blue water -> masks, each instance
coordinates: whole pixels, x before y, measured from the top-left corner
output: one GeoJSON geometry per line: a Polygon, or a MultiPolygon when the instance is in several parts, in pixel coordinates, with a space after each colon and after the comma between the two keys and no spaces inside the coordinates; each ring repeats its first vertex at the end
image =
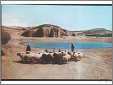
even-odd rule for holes
{"type": "MultiPolygon", "coordinates": [[[[32,48],[70,48],[70,43],[68,42],[36,42],[30,41],[29,43],[32,48]]],[[[73,43],[76,49],[77,48],[112,48],[112,43],[102,42],[82,42],[78,41],[80,42],[75,42],[73,43]]]]}

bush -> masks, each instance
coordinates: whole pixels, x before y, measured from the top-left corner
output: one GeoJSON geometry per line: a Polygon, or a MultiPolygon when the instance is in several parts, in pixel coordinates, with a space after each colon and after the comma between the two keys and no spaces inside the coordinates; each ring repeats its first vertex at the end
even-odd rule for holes
{"type": "Polygon", "coordinates": [[[4,56],[5,54],[1,48],[1,56],[4,56]]]}
{"type": "MultiPolygon", "coordinates": [[[[11,38],[10,34],[8,33],[9,32],[1,31],[1,44],[4,45],[8,43],[8,42],[11,38]]],[[[1,56],[4,56],[5,54],[3,50],[1,48],[1,56]]]]}
{"type": "Polygon", "coordinates": [[[75,34],[72,34],[72,36],[75,36],[75,34]]]}
{"type": "Polygon", "coordinates": [[[3,45],[8,43],[8,42],[11,38],[10,34],[7,32],[1,31],[1,44],[3,45]]]}
{"type": "Polygon", "coordinates": [[[112,34],[102,34],[104,35],[98,34],[88,34],[90,35],[87,34],[86,36],[98,37],[112,37],[112,34]]]}

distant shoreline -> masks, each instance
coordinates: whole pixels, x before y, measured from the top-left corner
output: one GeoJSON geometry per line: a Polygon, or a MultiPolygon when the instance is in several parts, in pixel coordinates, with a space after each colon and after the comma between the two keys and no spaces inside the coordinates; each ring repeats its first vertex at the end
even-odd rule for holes
{"type": "Polygon", "coordinates": [[[71,37],[67,36],[69,37],[58,38],[52,37],[53,38],[47,37],[23,37],[23,41],[25,42],[26,40],[26,42],[30,40],[33,41],[37,41],[48,42],[46,41],[51,42],[63,42],[61,41],[68,42],[74,42],[79,41],[83,42],[81,41],[85,42],[89,41],[90,42],[107,42],[112,43],[112,37],[97,37],[99,38],[91,37],[71,37]]]}

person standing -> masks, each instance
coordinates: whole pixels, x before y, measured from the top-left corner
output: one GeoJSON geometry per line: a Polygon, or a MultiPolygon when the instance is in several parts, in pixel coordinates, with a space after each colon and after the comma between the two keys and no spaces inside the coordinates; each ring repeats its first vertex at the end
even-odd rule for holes
{"type": "Polygon", "coordinates": [[[26,48],[26,54],[29,54],[31,52],[31,48],[29,44],[28,44],[26,48]]]}
{"type": "Polygon", "coordinates": [[[74,46],[72,42],[71,44],[71,51],[73,52],[75,47],[74,46]]]}

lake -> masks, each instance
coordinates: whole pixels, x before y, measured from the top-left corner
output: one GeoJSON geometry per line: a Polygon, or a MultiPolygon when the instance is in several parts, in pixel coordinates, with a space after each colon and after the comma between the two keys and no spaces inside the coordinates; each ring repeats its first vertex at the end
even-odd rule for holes
{"type": "MultiPolygon", "coordinates": [[[[36,42],[30,41],[29,42],[30,46],[33,48],[70,48],[70,45],[72,45],[68,42],[61,42],[63,41],[59,42],[45,42],[37,41],[39,42],[34,41],[36,42]]],[[[76,49],[77,48],[112,48],[112,43],[104,42],[91,42],[87,41],[89,42],[83,42],[79,41],[77,42],[73,42],[73,43],[76,49]]]]}

